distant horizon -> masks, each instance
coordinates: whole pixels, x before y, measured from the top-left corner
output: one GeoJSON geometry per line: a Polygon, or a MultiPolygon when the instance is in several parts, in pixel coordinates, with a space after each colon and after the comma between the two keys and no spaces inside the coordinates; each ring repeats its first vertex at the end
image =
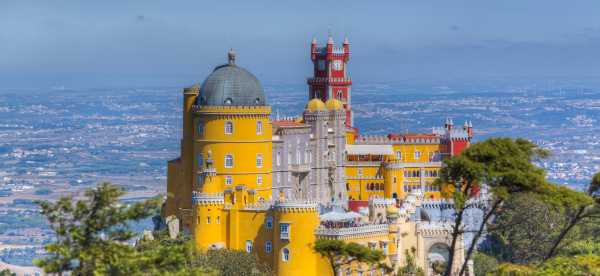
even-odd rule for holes
{"type": "Polygon", "coordinates": [[[534,79],[556,77],[570,79],[600,77],[600,22],[597,18],[600,2],[588,0],[578,1],[577,5],[561,1],[546,0],[486,2],[462,0],[452,2],[426,3],[403,1],[382,1],[377,3],[320,1],[291,2],[267,1],[268,10],[253,2],[186,1],[175,3],[150,3],[143,1],[109,1],[86,3],[71,1],[60,1],[56,3],[13,1],[0,2],[0,57],[0,87],[43,86],[70,83],[99,85],[124,82],[128,80],[154,84],[184,85],[202,81],[216,65],[225,63],[228,48],[234,48],[238,54],[238,63],[252,72],[263,82],[302,82],[312,72],[308,49],[313,36],[322,46],[331,32],[335,44],[339,46],[345,37],[349,37],[351,54],[348,71],[356,82],[393,82],[407,80],[459,79],[476,81],[481,79],[522,77],[534,79]]]}

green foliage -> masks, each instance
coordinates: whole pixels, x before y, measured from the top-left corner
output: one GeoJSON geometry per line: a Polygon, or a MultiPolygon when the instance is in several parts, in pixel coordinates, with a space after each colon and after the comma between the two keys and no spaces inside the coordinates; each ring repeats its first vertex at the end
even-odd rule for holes
{"type": "Polygon", "coordinates": [[[223,249],[217,250],[199,251],[194,249],[193,242],[181,239],[173,240],[169,239],[167,232],[163,233],[157,233],[157,239],[150,241],[140,241],[136,248],[137,252],[141,257],[135,266],[140,268],[139,272],[144,275],[215,275],[232,276],[236,275],[249,276],[271,275],[272,273],[269,266],[260,262],[256,255],[252,255],[241,251],[223,249]]]}
{"type": "Polygon", "coordinates": [[[15,273],[8,269],[2,269],[4,270],[0,270],[0,276],[16,276],[16,273],[15,273]]]}
{"type": "Polygon", "coordinates": [[[422,268],[421,268],[416,265],[415,256],[416,249],[412,246],[410,253],[409,250],[405,250],[406,265],[399,268],[398,272],[397,273],[398,276],[425,276],[425,274],[422,268]]]}
{"type": "Polygon", "coordinates": [[[493,257],[483,253],[479,252],[478,252],[473,255],[474,271],[475,276],[484,276],[488,273],[493,271],[497,269],[498,265],[498,261],[493,257]]]}
{"type": "MultiPolygon", "coordinates": [[[[459,155],[446,160],[440,174],[440,178],[437,182],[439,186],[449,185],[452,189],[442,188],[442,195],[446,198],[453,200],[456,212],[452,234],[452,240],[449,259],[444,275],[450,275],[450,269],[455,261],[454,252],[458,245],[457,241],[462,232],[461,226],[467,201],[480,190],[480,185],[485,184],[490,190],[493,199],[488,209],[484,210],[483,223],[485,224],[496,215],[503,202],[512,195],[525,192],[541,192],[546,185],[544,170],[534,165],[533,161],[547,156],[548,152],[538,148],[535,144],[523,139],[499,138],[492,138],[471,145],[459,155]]],[[[470,258],[478,239],[483,234],[484,228],[482,227],[475,232],[474,241],[467,251],[466,258],[470,258]]],[[[466,266],[462,265],[461,272],[465,270],[466,266]]]]}
{"type": "Polygon", "coordinates": [[[365,246],[355,243],[349,243],[339,240],[318,239],[315,243],[314,250],[328,260],[332,269],[333,275],[341,267],[355,262],[371,264],[376,264],[382,267],[386,265],[382,263],[384,256],[383,252],[371,249],[365,246]]]}
{"type": "Polygon", "coordinates": [[[508,199],[502,207],[502,211],[499,213],[494,222],[489,225],[490,239],[493,243],[492,250],[485,252],[504,262],[508,262],[526,264],[542,261],[560,232],[563,226],[567,221],[564,215],[564,209],[547,201],[548,197],[539,194],[529,193],[516,195],[508,199]]]}
{"type": "Polygon", "coordinates": [[[594,255],[581,255],[583,256],[567,257],[556,257],[541,265],[537,266],[529,266],[510,264],[508,263],[500,265],[497,270],[488,274],[488,275],[499,276],[585,276],[600,275],[600,256],[594,255]]]}
{"type": "Polygon", "coordinates": [[[53,203],[45,201],[38,202],[41,208],[41,213],[47,218],[51,228],[57,234],[56,241],[46,246],[46,251],[50,254],[46,258],[36,261],[36,265],[42,267],[46,272],[59,273],[66,271],[72,271],[73,275],[116,274],[132,273],[134,268],[133,261],[130,257],[134,252],[133,248],[124,243],[134,237],[134,233],[128,229],[127,223],[145,218],[157,212],[159,206],[159,201],[155,199],[129,205],[120,203],[118,198],[124,194],[121,189],[109,183],[102,183],[98,187],[85,191],[85,199],[74,202],[71,197],[64,197],[53,203]]]}
{"type": "Polygon", "coordinates": [[[170,240],[166,232],[156,232],[153,240],[140,240],[135,247],[128,244],[135,235],[128,227],[128,222],[148,217],[157,213],[161,202],[157,198],[128,205],[120,203],[119,199],[124,193],[122,189],[109,183],[102,183],[97,188],[86,191],[84,199],[75,202],[69,197],[62,198],[54,203],[43,201],[39,202],[44,216],[48,219],[50,226],[56,233],[56,242],[45,246],[49,256],[35,262],[47,272],[61,274],[68,271],[71,275],[220,275],[243,275],[254,276],[271,274],[270,268],[266,265],[259,263],[256,256],[237,251],[221,250],[203,252],[195,250],[193,242],[181,239],[170,240]]]}

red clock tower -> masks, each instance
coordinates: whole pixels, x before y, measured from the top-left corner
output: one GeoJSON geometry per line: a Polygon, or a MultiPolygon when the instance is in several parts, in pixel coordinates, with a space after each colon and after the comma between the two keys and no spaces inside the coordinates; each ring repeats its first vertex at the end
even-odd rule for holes
{"type": "Polygon", "coordinates": [[[313,38],[311,45],[311,60],[313,61],[314,69],[313,77],[309,78],[307,82],[309,86],[309,99],[318,98],[324,101],[328,99],[333,98],[340,100],[343,104],[346,111],[346,126],[352,127],[353,123],[353,117],[351,107],[351,78],[347,75],[346,66],[350,55],[348,38],[344,40],[342,47],[334,47],[333,37],[329,36],[326,46],[318,48],[316,39],[313,38]]]}

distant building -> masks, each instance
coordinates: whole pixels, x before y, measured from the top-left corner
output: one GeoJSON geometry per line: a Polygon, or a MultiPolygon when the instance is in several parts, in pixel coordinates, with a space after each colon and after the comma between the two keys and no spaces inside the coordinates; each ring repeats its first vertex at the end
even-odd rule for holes
{"type": "MultiPolygon", "coordinates": [[[[351,79],[346,72],[350,54],[347,38],[341,47],[335,47],[330,36],[325,47],[318,47],[316,40],[312,40],[310,53],[314,66],[313,77],[308,79],[309,98],[302,115],[295,118],[271,119],[271,110],[259,81],[251,73],[237,65],[235,53],[230,49],[227,64],[217,66],[202,84],[184,89],[183,108],[183,133],[180,158],[168,162],[168,198],[163,211],[163,217],[174,215],[178,217],[184,230],[190,233],[199,248],[229,248],[253,252],[270,265],[278,275],[327,275],[330,269],[326,261],[313,251],[311,245],[319,238],[352,241],[383,250],[390,265],[396,268],[406,263],[405,252],[415,249],[416,263],[432,276],[431,265],[448,259],[449,225],[442,220],[432,220],[427,207],[444,205],[438,188],[432,184],[438,175],[443,159],[457,154],[469,145],[473,134],[472,124],[468,123],[461,127],[455,127],[451,119],[446,119],[445,125],[426,134],[391,134],[384,136],[362,136],[354,125],[351,103],[351,79]]],[[[339,272],[345,275],[381,275],[384,271],[364,266],[350,266],[339,272]]],[[[459,262],[455,263],[457,267],[464,261],[463,250],[460,246],[455,253],[459,262]]]]}

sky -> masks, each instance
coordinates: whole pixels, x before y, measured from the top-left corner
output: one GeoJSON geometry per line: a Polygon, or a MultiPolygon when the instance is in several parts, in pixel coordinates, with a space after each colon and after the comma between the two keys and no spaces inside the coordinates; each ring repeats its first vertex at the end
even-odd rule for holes
{"type": "Polygon", "coordinates": [[[233,47],[237,53],[237,63],[253,72],[261,81],[269,83],[304,82],[311,72],[309,49],[311,38],[316,37],[319,43],[325,43],[329,31],[338,45],[346,35],[350,41],[352,54],[348,69],[355,82],[398,82],[409,80],[512,78],[594,78],[600,76],[600,1],[509,0],[487,1],[475,0],[431,1],[351,1],[285,1],[200,1],[54,1],[0,0],[0,86],[33,86],[82,84],[99,85],[113,83],[152,85],[158,84],[173,85],[201,82],[215,66],[225,62],[227,50],[233,47]]]}

